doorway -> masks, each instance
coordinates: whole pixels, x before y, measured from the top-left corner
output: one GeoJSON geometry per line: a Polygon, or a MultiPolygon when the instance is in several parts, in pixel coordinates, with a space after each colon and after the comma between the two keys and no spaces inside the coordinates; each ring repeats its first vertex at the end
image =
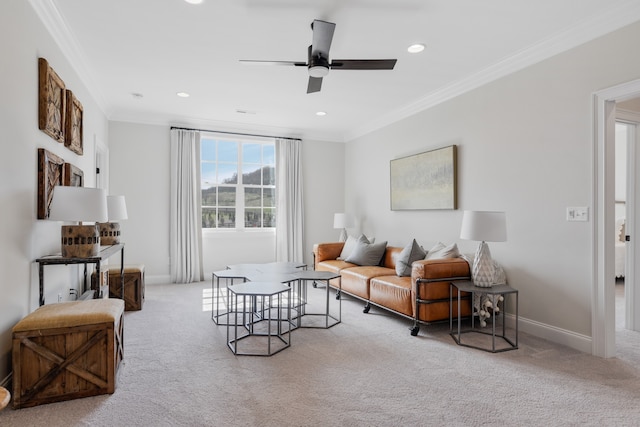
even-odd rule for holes
{"type": "MultiPolygon", "coordinates": [[[[640,80],[637,80],[598,92],[594,96],[594,174],[593,189],[594,211],[593,232],[594,238],[593,255],[592,334],[592,354],[603,357],[612,357],[616,355],[615,306],[615,253],[614,249],[615,235],[615,128],[617,117],[617,104],[622,106],[634,98],[640,97],[640,80]]],[[[640,319],[640,304],[638,300],[640,293],[634,268],[637,263],[635,247],[634,230],[638,222],[633,200],[640,200],[634,184],[636,180],[634,174],[638,167],[629,167],[627,185],[631,182],[631,188],[627,188],[626,218],[625,235],[630,236],[631,241],[626,243],[627,257],[625,272],[625,282],[626,307],[630,307],[625,316],[632,319],[628,324],[635,327],[640,319]]],[[[639,165],[634,143],[629,146],[633,154],[629,160],[639,165]]]]}

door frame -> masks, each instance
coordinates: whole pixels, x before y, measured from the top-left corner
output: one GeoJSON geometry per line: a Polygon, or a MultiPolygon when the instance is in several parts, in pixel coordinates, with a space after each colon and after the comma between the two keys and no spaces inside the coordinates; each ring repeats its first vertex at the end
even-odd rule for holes
{"type": "Polygon", "coordinates": [[[615,137],[616,103],[640,96],[640,79],[595,92],[593,96],[593,179],[592,185],[593,203],[592,275],[593,279],[592,294],[592,355],[608,358],[615,356],[615,305],[614,232],[615,214],[614,210],[615,194],[615,137]]]}
{"type": "MultiPolygon", "coordinates": [[[[626,216],[625,235],[630,236],[637,236],[635,230],[638,225],[636,221],[630,221],[629,218],[637,218],[638,191],[637,180],[639,171],[637,166],[640,162],[638,158],[640,143],[640,112],[617,110],[616,115],[616,122],[625,124],[629,126],[630,133],[627,138],[627,144],[626,209],[626,216]]],[[[634,243],[635,239],[632,239],[632,244],[626,244],[625,283],[625,328],[634,331],[640,331],[640,290],[637,285],[638,281],[636,265],[637,261],[636,255],[637,249],[634,243]]]]}

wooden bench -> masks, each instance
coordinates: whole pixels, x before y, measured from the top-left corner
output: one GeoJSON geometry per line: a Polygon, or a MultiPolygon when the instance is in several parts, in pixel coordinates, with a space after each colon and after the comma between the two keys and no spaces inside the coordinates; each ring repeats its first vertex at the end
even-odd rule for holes
{"type": "MultiPolygon", "coordinates": [[[[144,302],[145,294],[145,268],[144,264],[132,264],[130,265],[124,265],[124,276],[125,290],[124,295],[125,307],[125,311],[134,311],[141,310],[144,302]]],[[[91,278],[92,287],[102,289],[102,286],[108,286],[109,292],[109,298],[122,298],[121,281],[121,271],[120,266],[108,266],[106,270],[101,271],[101,278],[99,287],[96,283],[96,276],[95,272],[92,273],[91,278]]]]}
{"type": "Polygon", "coordinates": [[[124,302],[118,299],[96,299],[43,305],[23,319],[13,327],[13,407],[17,409],[42,404],[115,392],[115,387],[117,370],[123,357],[123,324],[124,302]]]}
{"type": "MultiPolygon", "coordinates": [[[[132,311],[141,310],[144,302],[145,294],[145,268],[144,264],[124,265],[124,283],[125,289],[124,293],[125,311],[132,311]]],[[[108,278],[110,298],[121,298],[121,287],[120,266],[108,266],[108,278]]]]}

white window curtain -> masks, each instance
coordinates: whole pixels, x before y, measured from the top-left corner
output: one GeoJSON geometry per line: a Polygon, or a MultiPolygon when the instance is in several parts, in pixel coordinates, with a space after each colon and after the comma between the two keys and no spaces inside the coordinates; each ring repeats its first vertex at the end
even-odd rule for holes
{"type": "Polygon", "coordinates": [[[187,283],[204,280],[202,254],[202,226],[201,221],[199,171],[200,164],[199,141],[199,132],[190,130],[171,129],[171,161],[170,184],[170,274],[172,283],[187,283]]]}
{"type": "Polygon", "coordinates": [[[277,197],[276,214],[276,261],[303,262],[303,192],[301,164],[301,140],[275,139],[276,157],[276,193],[277,197]]]}

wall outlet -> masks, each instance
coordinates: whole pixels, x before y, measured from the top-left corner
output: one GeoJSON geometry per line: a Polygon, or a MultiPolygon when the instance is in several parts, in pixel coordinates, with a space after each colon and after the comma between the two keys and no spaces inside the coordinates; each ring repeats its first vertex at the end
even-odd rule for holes
{"type": "Polygon", "coordinates": [[[589,211],[588,207],[567,207],[567,216],[566,221],[576,221],[585,222],[589,220],[588,216],[589,211]]]}
{"type": "Polygon", "coordinates": [[[62,293],[58,293],[58,302],[62,302],[62,293]]]}

